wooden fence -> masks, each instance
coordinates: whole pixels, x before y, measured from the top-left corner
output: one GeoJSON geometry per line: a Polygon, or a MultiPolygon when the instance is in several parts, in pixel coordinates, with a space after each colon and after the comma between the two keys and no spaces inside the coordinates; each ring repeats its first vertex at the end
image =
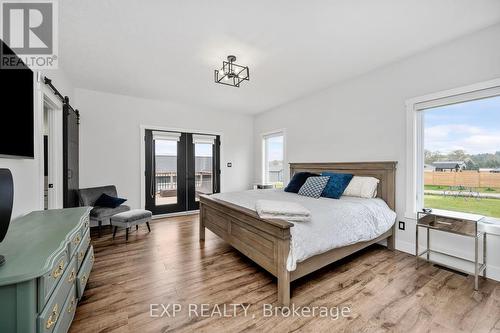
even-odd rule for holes
{"type": "Polygon", "coordinates": [[[500,188],[500,173],[496,173],[472,171],[452,172],[425,171],[424,174],[424,184],[427,185],[456,186],[481,187],[500,188]]]}

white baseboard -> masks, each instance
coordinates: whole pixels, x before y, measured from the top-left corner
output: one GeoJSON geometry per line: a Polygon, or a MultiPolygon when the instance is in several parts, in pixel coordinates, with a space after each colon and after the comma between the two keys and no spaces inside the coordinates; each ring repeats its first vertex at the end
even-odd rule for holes
{"type": "Polygon", "coordinates": [[[153,215],[152,218],[153,220],[158,219],[171,217],[180,216],[191,215],[198,214],[199,212],[199,210],[193,210],[189,211],[186,211],[174,213],[163,214],[153,215]]]}
{"type": "MultiPolygon", "coordinates": [[[[415,245],[416,244],[404,241],[398,241],[396,238],[396,249],[403,252],[413,255],[415,255],[415,245]]],[[[486,272],[486,276],[491,279],[498,281],[500,281],[500,267],[495,266],[487,264],[486,272]]],[[[453,266],[454,265],[452,261],[443,256],[441,256],[434,259],[433,260],[439,263],[439,262],[443,264],[453,266]]],[[[449,253],[461,257],[465,257],[469,256],[465,253],[457,253],[456,251],[452,252],[449,253]]],[[[435,249],[443,252],[447,252],[446,249],[441,248],[437,247],[434,247],[435,249]]],[[[420,249],[423,249],[422,245],[420,245],[420,249]]]]}

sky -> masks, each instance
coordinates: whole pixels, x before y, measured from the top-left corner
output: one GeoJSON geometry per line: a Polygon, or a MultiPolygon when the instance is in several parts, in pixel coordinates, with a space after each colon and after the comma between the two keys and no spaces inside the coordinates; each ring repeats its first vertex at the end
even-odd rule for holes
{"type": "Polygon", "coordinates": [[[272,137],[267,140],[267,148],[269,159],[269,161],[279,160],[283,160],[283,136],[275,136],[277,137],[272,137]]]}
{"type": "Polygon", "coordinates": [[[429,109],[424,111],[424,148],[433,152],[438,151],[444,153],[460,149],[469,154],[488,153],[494,153],[500,150],[500,96],[495,97],[429,109]]]}

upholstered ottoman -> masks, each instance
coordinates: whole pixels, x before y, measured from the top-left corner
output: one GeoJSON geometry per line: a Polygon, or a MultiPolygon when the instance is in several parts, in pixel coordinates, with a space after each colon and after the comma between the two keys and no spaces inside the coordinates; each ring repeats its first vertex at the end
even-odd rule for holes
{"type": "Polygon", "coordinates": [[[151,231],[150,227],[149,222],[152,218],[152,214],[151,211],[140,209],[134,209],[113,215],[110,219],[111,224],[114,228],[113,234],[113,238],[114,238],[118,227],[122,227],[126,228],[126,240],[128,240],[128,235],[130,227],[136,226],[136,231],[139,224],[146,224],[149,232],[151,231]]]}

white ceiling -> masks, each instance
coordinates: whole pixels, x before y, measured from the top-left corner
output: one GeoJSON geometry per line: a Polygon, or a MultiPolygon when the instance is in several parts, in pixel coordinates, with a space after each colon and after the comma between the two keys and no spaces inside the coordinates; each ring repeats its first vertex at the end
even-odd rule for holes
{"type": "Polygon", "coordinates": [[[352,77],[398,60],[433,46],[500,22],[500,0],[310,0],[306,1],[276,0],[229,1],[221,0],[148,0],[60,0],[60,63],[76,87],[141,97],[168,100],[243,113],[258,113],[352,77]],[[238,56],[237,62],[250,67],[251,80],[236,88],[214,84],[213,71],[229,53],[238,56]]]}

